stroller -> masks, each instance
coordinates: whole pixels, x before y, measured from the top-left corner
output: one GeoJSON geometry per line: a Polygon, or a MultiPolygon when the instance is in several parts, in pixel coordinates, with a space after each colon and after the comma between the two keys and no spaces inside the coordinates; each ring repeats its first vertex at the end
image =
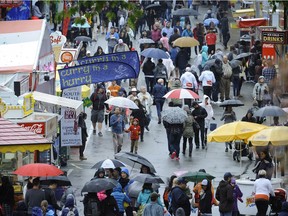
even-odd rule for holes
{"type": "Polygon", "coordinates": [[[276,188],[275,190],[274,188],[275,197],[272,197],[270,200],[270,204],[271,210],[269,214],[269,215],[273,216],[271,215],[277,216],[279,212],[280,212],[282,207],[282,203],[286,201],[287,197],[287,193],[285,189],[280,188],[276,188]]]}
{"type": "Polygon", "coordinates": [[[249,145],[246,144],[242,141],[235,141],[234,143],[235,151],[233,153],[233,159],[234,161],[237,160],[237,162],[240,162],[240,158],[242,157],[246,157],[247,156],[251,161],[253,158],[253,153],[249,151],[249,145]]]}

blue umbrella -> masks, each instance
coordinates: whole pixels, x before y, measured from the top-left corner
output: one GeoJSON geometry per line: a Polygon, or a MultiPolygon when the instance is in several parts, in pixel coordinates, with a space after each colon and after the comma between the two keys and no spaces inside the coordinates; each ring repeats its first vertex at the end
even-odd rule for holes
{"type": "Polygon", "coordinates": [[[156,48],[148,48],[143,51],[141,53],[142,56],[147,57],[158,59],[168,59],[170,58],[168,54],[164,51],[160,49],[156,48]]]}
{"type": "Polygon", "coordinates": [[[216,25],[220,24],[219,23],[219,20],[215,18],[207,18],[209,19],[205,19],[204,22],[204,26],[210,26],[208,25],[212,22],[216,25]]]}

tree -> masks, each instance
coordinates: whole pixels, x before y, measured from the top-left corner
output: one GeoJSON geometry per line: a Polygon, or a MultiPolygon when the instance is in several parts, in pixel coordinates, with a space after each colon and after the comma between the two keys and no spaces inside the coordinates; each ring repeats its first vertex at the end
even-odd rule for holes
{"type": "MultiPolygon", "coordinates": [[[[57,13],[55,18],[57,23],[61,23],[64,17],[70,17],[78,13],[85,16],[88,20],[92,18],[94,15],[98,13],[100,15],[102,9],[107,2],[109,2],[109,7],[112,8],[118,7],[121,4],[122,8],[127,10],[128,12],[128,16],[127,23],[128,23],[130,27],[134,29],[136,25],[137,19],[142,16],[143,12],[140,6],[134,3],[130,3],[123,0],[114,1],[92,0],[94,1],[88,0],[82,0],[80,1],[71,1],[69,8],[65,12],[64,10],[58,13],[57,13]]],[[[106,15],[109,21],[116,19],[117,19],[116,15],[111,9],[106,15]]],[[[77,17],[74,22],[77,24],[84,24],[86,20],[85,19],[81,17],[77,17]]],[[[58,2],[56,1],[47,1],[51,4],[58,4],[58,2]]]]}

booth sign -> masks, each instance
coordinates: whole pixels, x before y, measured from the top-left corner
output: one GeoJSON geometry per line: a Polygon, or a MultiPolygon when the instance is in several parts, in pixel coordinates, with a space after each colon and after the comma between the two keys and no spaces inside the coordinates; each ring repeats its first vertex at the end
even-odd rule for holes
{"type": "Polygon", "coordinates": [[[22,123],[17,123],[17,124],[31,132],[41,135],[45,136],[45,122],[24,122],[26,123],[20,122],[22,123]]]}
{"type": "Polygon", "coordinates": [[[287,31],[262,31],[262,43],[271,44],[287,44],[287,31]]]}

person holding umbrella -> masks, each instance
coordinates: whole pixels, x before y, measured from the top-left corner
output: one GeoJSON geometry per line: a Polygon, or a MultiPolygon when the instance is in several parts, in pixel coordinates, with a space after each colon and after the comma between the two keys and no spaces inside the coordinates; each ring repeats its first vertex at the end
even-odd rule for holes
{"type": "Polygon", "coordinates": [[[201,133],[201,137],[202,149],[205,149],[205,138],[204,140],[205,134],[205,119],[207,116],[208,115],[206,110],[198,104],[199,103],[195,101],[192,103],[192,107],[195,109],[192,112],[192,114],[194,118],[198,124],[196,125],[195,123],[193,126],[195,134],[195,139],[196,149],[199,149],[200,142],[199,139],[199,132],[201,133]]]}
{"type": "MultiPolygon", "coordinates": [[[[236,120],[236,115],[232,108],[232,106],[226,106],[225,110],[220,120],[223,121],[224,119],[224,124],[230,123],[236,121],[237,119],[236,120]]],[[[229,144],[229,148],[232,149],[232,143],[230,142],[225,142],[225,152],[228,152],[228,146],[229,144]]]]}
{"type": "Polygon", "coordinates": [[[193,117],[188,105],[184,105],[183,109],[187,112],[188,117],[184,123],[183,138],[183,143],[182,154],[185,155],[186,151],[186,147],[187,141],[188,139],[189,145],[189,157],[193,156],[192,155],[193,145],[193,141],[194,133],[193,124],[195,124],[195,120],[194,117],[193,117]]]}
{"type": "Polygon", "coordinates": [[[158,124],[161,124],[161,113],[163,109],[164,101],[165,103],[165,98],[162,97],[167,93],[167,89],[164,85],[164,80],[162,79],[158,79],[157,83],[153,88],[152,94],[154,97],[154,98],[156,105],[157,112],[158,118],[158,124]]]}

